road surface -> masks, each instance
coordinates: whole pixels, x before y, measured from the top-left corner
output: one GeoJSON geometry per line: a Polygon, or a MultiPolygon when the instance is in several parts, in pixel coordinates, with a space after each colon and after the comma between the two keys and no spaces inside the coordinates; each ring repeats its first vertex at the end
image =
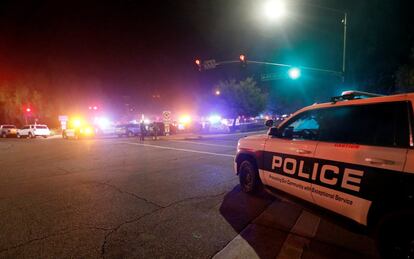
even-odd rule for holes
{"type": "Polygon", "coordinates": [[[242,135],[230,135],[204,139],[167,139],[142,143],[135,138],[115,138],[82,140],[42,139],[0,139],[0,258],[207,258],[368,258],[377,256],[372,240],[364,236],[356,234],[330,221],[323,219],[294,202],[264,193],[254,196],[246,195],[240,191],[237,178],[232,171],[237,140],[242,135]]]}

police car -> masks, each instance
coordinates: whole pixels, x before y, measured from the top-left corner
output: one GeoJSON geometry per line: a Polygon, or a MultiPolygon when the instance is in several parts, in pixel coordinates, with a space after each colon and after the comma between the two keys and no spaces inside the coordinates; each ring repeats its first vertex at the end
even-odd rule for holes
{"type": "Polygon", "coordinates": [[[286,193],[322,208],[344,217],[363,226],[373,234],[376,239],[379,250],[385,258],[413,258],[414,254],[414,121],[413,113],[414,93],[386,96],[354,91],[346,91],[341,96],[332,98],[331,102],[312,105],[299,110],[277,127],[273,127],[273,121],[267,121],[266,125],[270,127],[268,134],[245,137],[239,140],[237,154],[235,161],[235,171],[239,177],[242,190],[251,194],[264,187],[268,190],[286,193]]]}

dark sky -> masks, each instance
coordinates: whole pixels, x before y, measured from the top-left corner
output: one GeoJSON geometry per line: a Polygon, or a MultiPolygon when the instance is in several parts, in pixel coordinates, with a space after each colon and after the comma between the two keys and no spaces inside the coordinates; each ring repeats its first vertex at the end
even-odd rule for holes
{"type": "Polygon", "coordinates": [[[188,109],[198,92],[211,88],[211,83],[223,78],[241,75],[233,68],[200,74],[195,69],[193,62],[196,57],[204,59],[213,58],[219,60],[236,59],[240,53],[246,53],[249,58],[339,70],[341,62],[342,27],[339,15],[300,4],[302,2],[348,10],[350,14],[349,53],[349,84],[362,84],[381,75],[388,75],[406,60],[412,41],[411,4],[409,0],[325,1],[286,1],[296,10],[284,24],[268,24],[259,13],[258,7],[261,1],[234,0],[120,1],[34,1],[0,1],[0,80],[31,80],[33,87],[49,91],[50,96],[81,97],[88,102],[119,102],[123,95],[131,96],[138,108],[148,107],[148,100],[154,93],[162,95],[160,103],[179,109],[188,109]],[[372,67],[367,67],[379,60],[385,64],[372,67]]]}

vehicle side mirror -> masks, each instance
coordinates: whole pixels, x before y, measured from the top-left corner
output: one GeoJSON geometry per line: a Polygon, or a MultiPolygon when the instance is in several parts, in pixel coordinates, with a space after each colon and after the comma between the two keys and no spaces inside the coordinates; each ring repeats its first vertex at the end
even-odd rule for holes
{"type": "Polygon", "coordinates": [[[291,139],[293,138],[293,135],[294,127],[292,126],[288,127],[285,128],[283,134],[284,132],[283,136],[284,138],[291,139]]]}
{"type": "Polygon", "coordinates": [[[280,131],[279,129],[275,127],[271,127],[268,132],[268,135],[275,137],[279,137],[281,136],[280,131]]]}
{"type": "Polygon", "coordinates": [[[265,125],[267,127],[272,127],[274,125],[274,121],[270,119],[268,120],[266,120],[265,125]]]}

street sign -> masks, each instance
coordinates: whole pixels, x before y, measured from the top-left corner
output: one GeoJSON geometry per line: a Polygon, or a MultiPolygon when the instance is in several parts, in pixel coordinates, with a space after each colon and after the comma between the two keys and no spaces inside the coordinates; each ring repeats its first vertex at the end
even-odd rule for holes
{"type": "Polygon", "coordinates": [[[171,121],[171,111],[163,111],[163,119],[165,130],[164,128],[165,134],[166,135],[168,136],[170,132],[170,127],[169,125],[171,121]]]}
{"type": "Polygon", "coordinates": [[[67,121],[68,120],[68,116],[66,115],[59,115],[58,118],[59,121],[67,121]]]}
{"type": "Polygon", "coordinates": [[[207,60],[203,62],[203,64],[204,70],[215,69],[216,65],[216,61],[213,59],[209,60],[207,60]]]}
{"type": "Polygon", "coordinates": [[[271,81],[281,79],[282,77],[280,73],[269,73],[267,74],[261,74],[261,81],[271,81]]]}
{"type": "Polygon", "coordinates": [[[171,111],[163,111],[163,121],[165,122],[169,122],[171,119],[171,111]]]}
{"type": "Polygon", "coordinates": [[[67,115],[59,115],[58,118],[61,124],[61,128],[62,130],[66,130],[67,129],[67,125],[68,117],[67,115]]]}

